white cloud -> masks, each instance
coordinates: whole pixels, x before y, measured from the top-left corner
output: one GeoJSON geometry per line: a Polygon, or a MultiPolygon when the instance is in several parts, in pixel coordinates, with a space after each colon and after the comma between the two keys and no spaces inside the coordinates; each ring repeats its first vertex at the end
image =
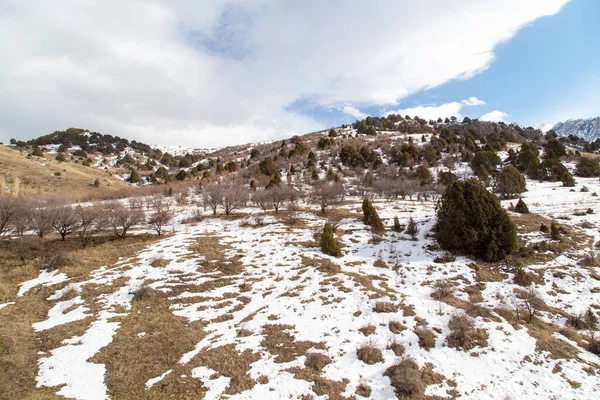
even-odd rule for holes
{"type": "Polygon", "coordinates": [[[420,106],[401,109],[386,113],[387,114],[397,114],[403,116],[409,115],[411,118],[417,116],[420,118],[428,120],[433,119],[433,120],[449,118],[455,115],[459,120],[462,117],[460,112],[464,105],[456,101],[438,106],[420,106]]]}
{"type": "Polygon", "coordinates": [[[496,122],[507,122],[507,120],[506,119],[510,116],[506,113],[498,110],[494,110],[492,111],[482,115],[479,119],[483,121],[496,122]]]}
{"type": "Polygon", "coordinates": [[[469,99],[466,99],[461,101],[464,105],[469,106],[475,106],[484,105],[486,104],[485,101],[481,100],[476,97],[472,96],[474,97],[469,97],[469,99]]]}
{"type": "Polygon", "coordinates": [[[232,144],[316,129],[320,125],[310,118],[296,115],[289,105],[306,98],[326,107],[341,104],[354,108],[395,105],[402,97],[456,79],[467,79],[489,67],[495,46],[511,38],[522,26],[542,16],[554,14],[569,0],[506,0],[501,2],[463,1],[449,8],[445,0],[333,1],[236,0],[170,1],[78,0],[30,1],[9,0],[0,4],[0,88],[0,139],[33,137],[58,129],[76,126],[151,143],[198,145],[232,144]],[[367,21],[377,21],[377,29],[358,29],[367,21]]]}
{"type": "Polygon", "coordinates": [[[363,119],[367,117],[368,115],[362,112],[356,108],[351,106],[346,106],[342,108],[343,113],[344,113],[354,117],[358,119],[363,119]]]}

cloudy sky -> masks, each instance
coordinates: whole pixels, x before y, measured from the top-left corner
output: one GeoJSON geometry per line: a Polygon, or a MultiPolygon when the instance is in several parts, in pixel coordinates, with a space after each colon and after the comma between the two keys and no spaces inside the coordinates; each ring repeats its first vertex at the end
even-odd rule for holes
{"type": "Polygon", "coordinates": [[[594,0],[461,0],[450,3],[445,0],[199,0],[52,0],[3,0],[0,4],[0,140],[27,139],[73,126],[156,144],[178,144],[207,147],[279,138],[351,122],[367,115],[379,116],[394,112],[428,118],[452,116],[511,121],[529,125],[538,125],[572,117],[600,115],[600,56],[598,50],[600,3],[594,0]]]}

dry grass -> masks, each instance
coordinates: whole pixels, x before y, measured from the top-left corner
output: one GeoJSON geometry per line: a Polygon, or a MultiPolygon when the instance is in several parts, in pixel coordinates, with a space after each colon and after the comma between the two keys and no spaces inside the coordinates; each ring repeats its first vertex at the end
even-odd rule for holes
{"type": "Polygon", "coordinates": [[[363,326],[357,330],[362,333],[365,336],[367,336],[375,334],[377,329],[375,325],[371,324],[363,326]]]}
{"type": "Polygon", "coordinates": [[[219,237],[206,234],[198,237],[194,244],[190,245],[188,249],[198,255],[203,256],[205,260],[202,264],[205,272],[211,272],[217,270],[226,275],[236,275],[242,273],[244,269],[243,265],[237,257],[226,258],[225,252],[228,248],[220,243],[219,237]]]}
{"type": "Polygon", "coordinates": [[[318,343],[307,341],[295,341],[295,337],[286,331],[295,328],[289,325],[268,324],[263,327],[262,333],[264,337],[261,344],[268,351],[275,356],[275,362],[280,363],[290,362],[296,359],[297,357],[305,355],[308,350],[312,348],[319,349],[324,349],[324,345],[322,343],[318,343]]]}
{"type": "Polygon", "coordinates": [[[321,372],[323,368],[327,365],[332,362],[331,358],[325,354],[319,353],[309,353],[306,357],[305,363],[305,367],[311,369],[316,372],[321,372]]]}
{"type": "Polygon", "coordinates": [[[390,321],[388,325],[390,331],[395,334],[398,334],[405,330],[406,330],[406,326],[404,325],[398,321],[390,321]]]}
{"type": "Polygon", "coordinates": [[[436,341],[436,336],[432,330],[428,328],[424,327],[417,327],[414,331],[418,338],[419,345],[423,348],[427,350],[431,349],[431,348],[435,347],[436,341]]]}
{"type": "Polygon", "coordinates": [[[0,176],[4,176],[6,182],[11,183],[15,177],[19,179],[21,192],[25,194],[70,196],[76,199],[81,199],[95,196],[100,192],[113,192],[133,189],[130,185],[115,177],[112,177],[105,172],[92,168],[68,162],[59,163],[50,156],[26,158],[27,153],[0,144],[0,176]],[[97,178],[101,183],[101,187],[97,188],[92,185],[97,178]],[[60,172],[60,176],[55,176],[56,172],[60,172]]]}
{"type": "Polygon", "coordinates": [[[90,361],[105,364],[106,368],[105,379],[112,399],[146,398],[151,400],[170,396],[183,398],[191,392],[203,393],[202,382],[192,378],[181,378],[181,374],[189,374],[189,369],[179,364],[180,356],[193,349],[205,334],[200,323],[189,323],[186,318],[173,315],[169,308],[169,301],[163,297],[152,297],[133,304],[133,311],[127,316],[122,318],[120,327],[112,342],[93,357],[90,361]],[[170,369],[174,370],[162,381],[146,392],[145,381],[158,376],[170,369]],[[146,333],[142,336],[137,335],[142,332],[146,333]]]}
{"type": "Polygon", "coordinates": [[[403,345],[396,341],[395,337],[389,344],[388,343],[387,349],[392,350],[396,356],[400,357],[401,356],[405,353],[405,348],[403,345]]]}
{"type": "Polygon", "coordinates": [[[383,356],[381,350],[370,344],[366,344],[358,348],[356,352],[358,359],[369,365],[373,365],[380,362],[384,362],[383,356]]]}
{"type": "Polygon", "coordinates": [[[346,383],[341,381],[335,381],[319,377],[314,380],[313,390],[317,395],[322,396],[326,395],[328,399],[343,399],[342,394],[346,388],[346,383]]]}
{"type": "Polygon", "coordinates": [[[408,398],[412,396],[418,396],[423,394],[425,387],[425,385],[421,377],[421,373],[418,366],[415,361],[410,358],[406,358],[398,363],[393,365],[386,370],[385,375],[390,378],[391,384],[394,388],[396,393],[399,398],[408,398]]]}
{"type": "Polygon", "coordinates": [[[379,313],[393,313],[398,311],[398,307],[393,304],[392,302],[377,301],[373,309],[374,312],[379,313]]]}
{"type": "Polygon", "coordinates": [[[450,331],[447,337],[448,346],[452,348],[459,348],[466,351],[478,346],[483,347],[487,346],[487,333],[482,329],[475,329],[474,320],[466,314],[456,314],[451,317],[448,324],[450,331]]]}
{"type": "Polygon", "coordinates": [[[371,387],[363,383],[362,383],[360,384],[359,384],[355,392],[356,395],[363,397],[370,397],[371,395],[371,387]]]}

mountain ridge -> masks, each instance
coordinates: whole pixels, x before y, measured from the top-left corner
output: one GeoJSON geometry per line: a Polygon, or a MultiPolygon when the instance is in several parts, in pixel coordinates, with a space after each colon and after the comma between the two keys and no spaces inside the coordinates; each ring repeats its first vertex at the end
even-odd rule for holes
{"type": "Polygon", "coordinates": [[[580,119],[569,119],[563,122],[560,122],[554,125],[552,129],[560,136],[567,137],[571,135],[576,136],[590,142],[592,142],[600,138],[600,116],[595,117],[580,119]]]}

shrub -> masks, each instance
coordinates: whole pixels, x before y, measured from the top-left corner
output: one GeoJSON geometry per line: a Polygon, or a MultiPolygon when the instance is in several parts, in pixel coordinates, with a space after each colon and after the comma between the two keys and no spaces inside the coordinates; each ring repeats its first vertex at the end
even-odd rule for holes
{"type": "Polygon", "coordinates": [[[418,338],[419,345],[423,348],[427,350],[431,349],[431,348],[435,347],[436,336],[432,330],[428,328],[422,327],[417,327],[414,331],[418,338]]]}
{"type": "Polygon", "coordinates": [[[326,223],[323,230],[320,241],[320,246],[323,253],[333,256],[337,257],[341,257],[342,255],[341,251],[334,237],[332,226],[328,223],[326,223]]]}
{"type": "Polygon", "coordinates": [[[514,209],[514,211],[521,214],[525,214],[529,213],[528,207],[527,206],[525,202],[521,199],[519,199],[514,209]]]}
{"type": "Polygon", "coordinates": [[[138,172],[134,169],[132,169],[131,173],[128,179],[129,182],[132,183],[137,183],[141,181],[141,179],[138,172]]]}
{"type": "Polygon", "coordinates": [[[550,234],[552,239],[555,240],[559,240],[560,238],[560,229],[559,224],[558,224],[554,221],[553,220],[550,229],[550,234]]]}
{"type": "Polygon", "coordinates": [[[450,332],[447,337],[448,346],[454,348],[461,348],[467,350],[471,347],[471,339],[475,329],[473,318],[463,314],[459,314],[457,315],[453,315],[450,319],[448,325],[450,332]]]}
{"type": "Polygon", "coordinates": [[[420,394],[424,391],[425,386],[422,380],[419,368],[416,362],[410,358],[406,358],[398,363],[391,366],[386,370],[384,375],[389,377],[392,386],[394,387],[396,394],[399,398],[403,398],[420,394]]]}
{"type": "Polygon", "coordinates": [[[384,361],[382,353],[378,348],[373,345],[368,344],[360,347],[357,351],[357,355],[358,359],[369,365],[373,365],[379,362],[383,362],[384,361]]]}
{"type": "Polygon", "coordinates": [[[393,230],[396,232],[401,233],[403,230],[403,228],[399,221],[398,217],[396,216],[394,217],[394,221],[393,230]]]}
{"type": "Polygon", "coordinates": [[[488,173],[492,173],[501,162],[499,156],[493,151],[478,151],[474,156],[471,162],[471,167],[474,173],[480,173],[480,167],[483,166],[488,173]]]}
{"type": "Polygon", "coordinates": [[[55,270],[70,264],[72,261],[70,254],[64,251],[59,251],[53,254],[45,256],[43,262],[44,269],[51,271],[55,270]]]}
{"type": "Polygon", "coordinates": [[[409,218],[409,222],[406,229],[406,234],[408,234],[415,241],[419,232],[418,226],[412,217],[409,218]]]}
{"type": "Polygon", "coordinates": [[[589,343],[587,347],[587,350],[596,355],[600,356],[600,342],[597,337],[595,333],[592,333],[589,343]]]}
{"type": "Polygon", "coordinates": [[[540,232],[544,233],[548,233],[549,231],[549,229],[547,225],[542,222],[540,225],[540,232]]]}
{"type": "Polygon", "coordinates": [[[362,208],[364,216],[363,220],[365,224],[371,226],[373,232],[378,234],[382,234],[385,230],[384,226],[376,210],[372,204],[368,197],[365,197],[363,201],[362,208]]]}
{"type": "Polygon", "coordinates": [[[581,157],[576,167],[576,175],[582,177],[596,177],[600,175],[600,165],[597,160],[591,158],[585,157],[581,157]]]}
{"type": "Polygon", "coordinates": [[[513,282],[518,285],[523,286],[528,286],[531,284],[532,280],[531,276],[521,267],[519,265],[515,271],[515,275],[513,279],[513,282]]]}
{"type": "Polygon", "coordinates": [[[136,302],[150,300],[161,296],[163,293],[155,289],[150,286],[150,282],[146,280],[136,289],[132,292],[133,296],[133,301],[136,302]]]}
{"type": "Polygon", "coordinates": [[[437,213],[437,223],[438,239],[442,248],[449,250],[457,250],[480,257],[487,261],[500,261],[513,251],[517,243],[516,229],[507,213],[501,206],[497,198],[489,192],[475,179],[470,179],[463,182],[459,181],[453,183],[447,188],[437,213]]]}
{"type": "Polygon", "coordinates": [[[509,165],[502,169],[502,172],[498,176],[495,187],[495,191],[505,198],[509,198],[526,191],[526,184],[525,179],[521,173],[514,167],[509,165]]]}

